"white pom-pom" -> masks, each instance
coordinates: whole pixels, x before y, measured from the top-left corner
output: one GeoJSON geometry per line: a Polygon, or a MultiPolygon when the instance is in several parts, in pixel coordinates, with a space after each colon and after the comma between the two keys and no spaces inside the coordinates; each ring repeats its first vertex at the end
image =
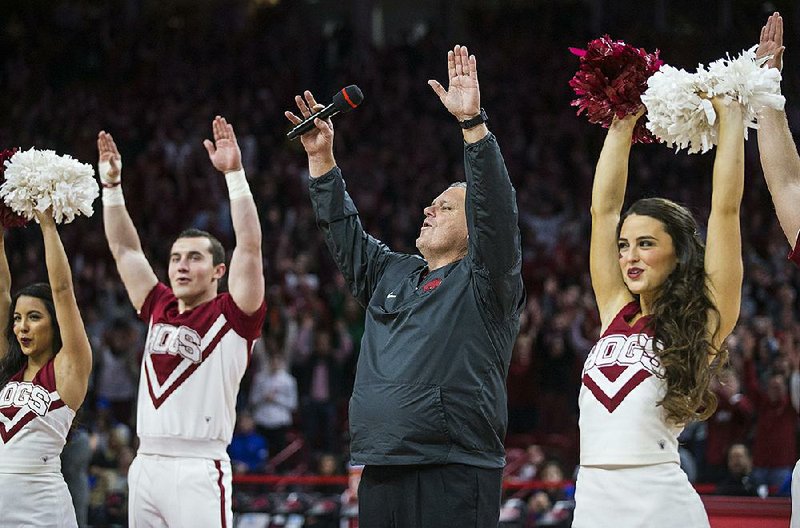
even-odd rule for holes
{"type": "Polygon", "coordinates": [[[689,153],[706,152],[717,142],[718,126],[715,112],[708,98],[720,95],[739,102],[743,108],[744,137],[747,138],[748,128],[757,128],[757,115],[765,108],[784,109],[785,99],[780,92],[781,73],[774,68],[762,68],[768,57],[756,59],[755,47],[744,51],[736,59],[722,58],[706,66],[699,65],[697,73],[692,74],[664,65],[648,82],[648,88],[641,98],[648,110],[648,128],[662,141],[679,149],[688,148],[689,153]]]}
{"type": "Polygon", "coordinates": [[[716,115],[709,101],[698,95],[698,79],[696,75],[664,64],[653,76],[648,79],[648,88],[640,98],[647,109],[647,128],[661,141],[671,146],[675,146],[677,150],[688,148],[689,153],[706,152],[716,143],[716,130],[714,126],[716,115]]]}
{"type": "Polygon", "coordinates": [[[736,59],[725,58],[712,62],[705,71],[698,71],[703,83],[708,87],[708,96],[724,95],[738,101],[744,110],[745,139],[749,128],[758,128],[756,121],[759,112],[766,108],[780,110],[784,109],[785,99],[780,90],[781,74],[776,68],[765,68],[761,67],[770,57],[756,58],[756,45],[748,50],[744,50],[736,59]]]}
{"type": "Polygon", "coordinates": [[[6,162],[5,181],[0,188],[0,196],[12,210],[28,219],[34,218],[34,210],[45,211],[48,207],[52,207],[54,220],[58,223],[70,223],[79,213],[90,217],[93,213],[92,203],[99,196],[99,190],[92,166],[78,161],[67,155],[61,156],[50,150],[39,150],[32,148],[26,151],[18,151],[6,162]]]}

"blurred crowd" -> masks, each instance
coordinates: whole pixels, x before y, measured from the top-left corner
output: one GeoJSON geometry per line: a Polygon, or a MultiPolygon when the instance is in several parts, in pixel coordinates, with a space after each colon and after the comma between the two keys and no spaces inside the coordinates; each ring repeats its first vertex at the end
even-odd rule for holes
{"type": "MultiPolygon", "coordinates": [[[[462,134],[425,82],[430,78],[446,80],[445,53],[457,37],[476,54],[483,101],[518,193],[528,301],[509,371],[509,478],[557,482],[572,479],[577,461],[577,397],[583,360],[597,338],[599,323],[588,276],[589,198],[593,169],[605,131],[575,116],[567,83],[577,66],[567,49],[596,37],[597,18],[580,16],[589,2],[541,2],[534,11],[517,5],[514,15],[467,2],[458,24],[425,19],[376,47],[349,20],[311,16],[312,2],[154,2],[143,0],[117,0],[110,2],[51,2],[43,9],[35,3],[6,11],[1,22],[0,147],[49,148],[95,164],[97,131],[111,131],[122,153],[125,200],[156,272],[164,281],[169,247],[179,230],[192,226],[213,232],[230,251],[234,245],[225,187],[201,146],[215,114],[224,115],[235,127],[262,222],[268,310],[266,323],[240,394],[238,423],[231,453],[237,473],[346,474],[347,408],[363,327],[363,310],[351,297],[316,228],[307,193],[305,157],[298,145],[285,139],[293,96],[308,88],[322,101],[342,86],[357,83],[366,96],[361,109],[336,121],[335,153],[367,231],[397,251],[413,252],[425,205],[452,181],[463,180],[462,134]]],[[[788,244],[779,229],[760,170],[753,133],[747,144],[747,184],[742,212],[745,274],[741,319],[729,341],[731,364],[717,384],[720,407],[707,423],[689,425],[683,437],[684,468],[694,481],[716,484],[720,493],[781,494],[795,461],[800,396],[800,275],[786,259],[788,244]]],[[[95,357],[92,385],[65,454],[64,472],[74,471],[73,494],[86,499],[85,521],[97,526],[125,524],[127,468],[135,452],[135,403],[144,328],[131,308],[107,248],[100,212],[61,228],[95,357]]],[[[725,29],[712,31],[684,19],[660,31],[647,22],[602,28],[636,45],[660,49],[667,63],[689,68],[752,45],[771,6],[745,1],[725,29]]],[[[709,210],[712,154],[688,156],[655,144],[633,148],[628,200],[658,194],[687,204],[703,222],[709,210]]],[[[15,287],[45,278],[40,234],[30,227],[5,233],[15,287]]],[[[546,525],[557,503],[571,498],[569,486],[515,493],[507,509],[524,508],[527,526],[546,525]]],[[[800,70],[789,46],[783,85],[792,129],[800,128],[800,70]]],[[[787,27],[789,44],[800,28],[787,27]]],[[[789,5],[780,11],[793,23],[789,5]]]]}

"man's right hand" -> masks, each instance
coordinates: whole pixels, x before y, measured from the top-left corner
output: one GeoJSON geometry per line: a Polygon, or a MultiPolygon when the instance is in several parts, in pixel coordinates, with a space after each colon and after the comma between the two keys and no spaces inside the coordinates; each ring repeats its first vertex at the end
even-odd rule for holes
{"type": "MultiPolygon", "coordinates": [[[[333,154],[333,142],[334,132],[332,123],[330,119],[322,120],[316,118],[314,128],[300,137],[301,142],[308,156],[310,175],[314,177],[319,177],[331,170],[336,164],[333,154]]],[[[317,103],[311,92],[307,90],[303,93],[305,98],[298,95],[294,98],[302,118],[289,111],[284,112],[286,117],[294,126],[323,109],[324,105],[317,103]]]]}
{"type": "Polygon", "coordinates": [[[108,185],[119,184],[121,177],[121,173],[122,163],[120,154],[111,134],[101,130],[98,135],[97,143],[99,155],[98,168],[99,175],[103,184],[108,185]]]}

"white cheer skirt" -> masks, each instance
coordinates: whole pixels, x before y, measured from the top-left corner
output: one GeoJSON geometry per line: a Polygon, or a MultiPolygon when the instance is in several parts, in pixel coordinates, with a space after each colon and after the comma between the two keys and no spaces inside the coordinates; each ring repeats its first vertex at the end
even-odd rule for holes
{"type": "Polygon", "coordinates": [[[576,506],[572,528],[709,528],[709,522],[702,501],[677,463],[663,463],[644,466],[630,466],[610,468],[590,466],[581,466],[578,473],[575,495],[576,506]]]}
{"type": "Polygon", "coordinates": [[[0,472],[0,528],[36,527],[61,528],[77,528],[76,516],[71,497],[63,477],[60,473],[8,474],[0,472]]]}

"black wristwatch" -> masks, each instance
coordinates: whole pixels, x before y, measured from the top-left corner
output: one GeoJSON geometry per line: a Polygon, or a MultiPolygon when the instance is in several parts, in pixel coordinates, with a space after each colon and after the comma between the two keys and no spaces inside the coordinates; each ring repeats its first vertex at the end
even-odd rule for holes
{"type": "Polygon", "coordinates": [[[488,117],[484,109],[482,106],[478,115],[469,119],[459,122],[460,126],[464,129],[469,129],[479,125],[488,121],[488,117]]]}

